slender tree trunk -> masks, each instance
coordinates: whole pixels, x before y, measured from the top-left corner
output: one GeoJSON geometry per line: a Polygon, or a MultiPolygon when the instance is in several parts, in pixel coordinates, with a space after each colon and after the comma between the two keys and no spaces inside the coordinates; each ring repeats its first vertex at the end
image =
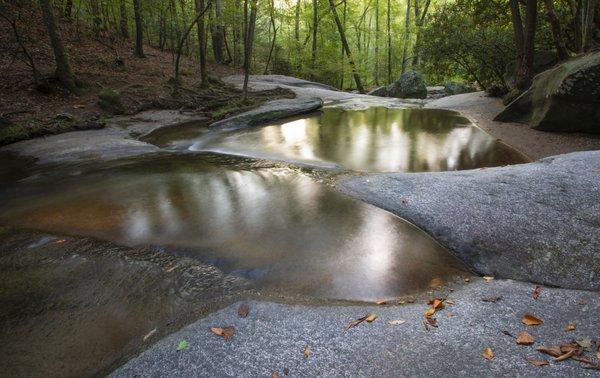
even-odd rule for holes
{"type": "Polygon", "coordinates": [[[300,39],[300,16],[301,4],[301,0],[297,0],[296,6],[295,9],[295,16],[294,33],[294,37],[295,41],[299,43],[300,39]]]}
{"type": "Polygon", "coordinates": [[[223,0],[214,0],[215,4],[215,20],[212,30],[213,51],[215,59],[218,63],[225,63],[224,54],[224,34],[223,11],[223,0]]]}
{"type": "Polygon", "coordinates": [[[417,67],[420,62],[421,31],[424,24],[425,18],[427,15],[431,0],[426,0],[423,8],[421,10],[420,4],[421,0],[415,0],[415,7],[414,5],[415,13],[415,45],[413,51],[413,56],[412,63],[413,67],[417,67]]]}
{"type": "Polygon", "coordinates": [[[335,3],[334,5],[334,0],[329,0],[330,8],[339,32],[341,41],[346,53],[348,59],[357,88],[360,93],[365,93],[360,76],[358,72],[351,53],[345,34],[342,24],[337,13],[335,3]]]}
{"type": "Polygon", "coordinates": [[[275,20],[275,15],[274,13],[275,9],[274,0],[270,0],[270,2],[269,6],[271,27],[273,31],[272,41],[271,44],[266,64],[264,72],[265,76],[268,72],[268,68],[271,61],[272,56],[276,41],[277,34],[277,30],[275,20]]]}
{"type": "Polygon", "coordinates": [[[102,21],[101,17],[100,16],[100,9],[99,5],[98,0],[91,0],[89,1],[93,24],[94,28],[96,31],[101,29],[102,21]]]}
{"type": "Polygon", "coordinates": [[[530,87],[534,74],[534,47],[538,8],[537,4],[537,0],[526,0],[525,31],[524,45],[523,64],[522,72],[523,76],[517,82],[517,88],[524,90],[530,87]]]}
{"type": "Polygon", "coordinates": [[[565,44],[563,39],[559,20],[556,14],[554,7],[553,0],[544,0],[546,11],[547,18],[552,30],[553,38],[559,60],[562,61],[568,59],[569,55],[565,44]]]}
{"type": "Polygon", "coordinates": [[[244,101],[248,100],[247,93],[248,95],[248,84],[251,65],[254,34],[255,27],[257,14],[257,0],[251,0],[251,8],[248,23],[245,41],[244,62],[244,74],[243,95],[244,101]]]}
{"type": "Polygon", "coordinates": [[[597,0],[582,0],[580,8],[581,8],[581,35],[581,52],[585,52],[591,50],[594,44],[594,39],[595,27],[594,20],[596,12],[597,0]]]}
{"type": "Polygon", "coordinates": [[[312,1],[313,9],[313,17],[312,40],[312,46],[311,53],[312,51],[311,57],[312,67],[315,68],[316,59],[317,45],[318,18],[318,0],[314,0],[312,1]]]}
{"type": "MultiPolygon", "coordinates": [[[[341,72],[340,89],[344,90],[345,70],[345,62],[344,58],[345,52],[343,45],[341,48],[341,55],[340,59],[341,63],[341,72]]],[[[346,30],[347,12],[347,2],[346,0],[342,0],[343,2],[343,29],[346,30]]]]}
{"type": "Polygon", "coordinates": [[[380,30],[379,19],[379,0],[376,0],[375,5],[375,41],[374,52],[375,58],[374,77],[375,85],[379,87],[379,34],[380,30]]]}
{"type": "Polygon", "coordinates": [[[387,85],[391,84],[392,70],[392,56],[391,33],[391,0],[387,0],[387,37],[388,35],[387,42],[387,85]]]}
{"type": "Polygon", "coordinates": [[[406,6],[405,25],[404,42],[403,47],[402,60],[401,71],[402,73],[406,72],[407,64],[407,56],[409,40],[410,30],[410,0],[406,0],[406,6]]]}
{"type": "Polygon", "coordinates": [[[125,0],[120,0],[119,8],[120,10],[120,31],[121,35],[124,39],[129,37],[128,24],[128,17],[125,0]]]}
{"type": "Polygon", "coordinates": [[[54,55],[56,66],[55,74],[62,85],[70,91],[73,92],[77,91],[77,81],[71,70],[67,55],[66,53],[59,34],[55,17],[50,0],[39,0],[45,25],[47,29],[54,55]]]}
{"type": "Polygon", "coordinates": [[[145,57],[143,50],[143,24],[141,10],[141,0],[133,0],[134,12],[136,35],[134,49],[134,56],[141,58],[145,57]]]}
{"type": "Polygon", "coordinates": [[[511,13],[515,43],[516,50],[515,73],[515,77],[517,81],[524,75],[522,71],[523,67],[524,51],[524,33],[520,8],[518,0],[509,0],[509,5],[511,13]]]}
{"type": "MultiPolygon", "coordinates": [[[[197,31],[199,50],[200,69],[201,77],[201,87],[208,87],[208,81],[206,63],[206,36],[204,18],[204,12],[202,14],[196,21],[197,27],[197,31]]],[[[196,9],[197,13],[201,13],[205,7],[204,0],[195,0],[196,9]]]]}

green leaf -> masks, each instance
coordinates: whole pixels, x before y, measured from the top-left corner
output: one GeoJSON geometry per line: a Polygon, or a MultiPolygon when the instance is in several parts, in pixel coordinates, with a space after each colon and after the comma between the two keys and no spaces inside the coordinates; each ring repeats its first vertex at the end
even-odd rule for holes
{"type": "Polygon", "coordinates": [[[180,351],[188,348],[189,347],[189,343],[185,340],[181,340],[183,341],[180,341],[177,347],[177,351],[180,351]]]}

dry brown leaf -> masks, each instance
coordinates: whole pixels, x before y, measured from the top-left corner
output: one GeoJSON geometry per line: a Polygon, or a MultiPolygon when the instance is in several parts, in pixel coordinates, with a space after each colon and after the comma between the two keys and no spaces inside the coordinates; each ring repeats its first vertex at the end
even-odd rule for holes
{"type": "Polygon", "coordinates": [[[452,317],[456,315],[452,312],[447,312],[446,315],[448,317],[452,317]]]}
{"type": "Polygon", "coordinates": [[[596,353],[596,358],[600,360],[600,346],[596,353]]]}
{"type": "Polygon", "coordinates": [[[482,355],[483,355],[484,358],[488,360],[492,360],[494,358],[494,354],[492,349],[488,347],[489,348],[485,348],[482,355]]]}
{"type": "Polygon", "coordinates": [[[437,298],[433,300],[432,306],[436,311],[444,308],[444,305],[442,300],[437,298]]]}
{"type": "Polygon", "coordinates": [[[391,325],[400,325],[405,323],[407,321],[398,319],[396,320],[391,320],[387,322],[391,325]]]}
{"type": "Polygon", "coordinates": [[[280,378],[280,376],[278,372],[273,372],[271,376],[271,378],[280,378]]]}
{"type": "Polygon", "coordinates": [[[430,308],[425,311],[424,315],[428,318],[434,315],[436,311],[434,308],[430,308]]]}
{"type": "Polygon", "coordinates": [[[443,279],[439,278],[433,278],[429,283],[429,287],[432,288],[440,287],[443,286],[444,282],[443,279]]]}
{"type": "Polygon", "coordinates": [[[306,346],[304,349],[304,357],[307,358],[312,354],[312,351],[309,346],[306,346]]]}
{"type": "Polygon", "coordinates": [[[549,362],[545,360],[541,360],[531,358],[526,360],[531,364],[535,366],[542,366],[549,365],[549,362]]]}
{"type": "Polygon", "coordinates": [[[364,316],[350,322],[346,329],[347,330],[356,326],[365,321],[369,322],[373,322],[377,317],[377,315],[373,314],[369,314],[364,316]]]}
{"type": "Polygon", "coordinates": [[[554,361],[559,362],[566,360],[570,358],[575,354],[575,350],[571,350],[571,351],[554,358],[554,361]]]}
{"type": "Polygon", "coordinates": [[[290,369],[289,371],[289,367],[288,369],[287,367],[283,369],[284,375],[287,375],[285,376],[289,375],[290,369]]]}
{"type": "Polygon", "coordinates": [[[539,298],[541,291],[541,286],[537,285],[536,285],[532,294],[533,299],[536,300],[539,298]]]}
{"type": "Polygon", "coordinates": [[[530,345],[534,343],[534,339],[528,332],[524,331],[522,331],[517,335],[516,340],[517,344],[524,345],[530,345]]]}
{"type": "Polygon", "coordinates": [[[445,304],[446,303],[450,305],[454,305],[456,303],[452,300],[450,299],[446,299],[448,300],[445,300],[445,304]]]}
{"type": "Polygon", "coordinates": [[[377,319],[378,316],[375,314],[369,314],[365,320],[370,323],[377,319]]]}
{"type": "Polygon", "coordinates": [[[557,357],[564,353],[561,352],[561,351],[559,346],[551,346],[549,347],[541,346],[536,348],[536,350],[542,353],[549,355],[553,357],[557,357]]]}
{"type": "Polygon", "coordinates": [[[522,319],[522,323],[529,326],[535,326],[539,325],[543,323],[543,320],[542,320],[531,314],[526,313],[523,317],[522,319]]]}
{"type": "Polygon", "coordinates": [[[238,312],[239,317],[244,318],[246,318],[247,317],[249,313],[249,309],[248,305],[244,304],[243,304],[239,307],[238,312]]]}
{"type": "Polygon", "coordinates": [[[576,328],[576,324],[572,322],[570,323],[568,323],[565,329],[567,332],[574,331],[576,328]]]}
{"type": "Polygon", "coordinates": [[[211,327],[210,330],[215,334],[222,337],[226,340],[227,340],[231,339],[234,335],[235,331],[234,327],[211,327]]]}
{"type": "Polygon", "coordinates": [[[377,305],[385,305],[387,304],[387,300],[379,300],[375,302],[377,305]]]}
{"type": "Polygon", "coordinates": [[[483,278],[486,282],[487,283],[491,282],[493,279],[494,281],[494,277],[490,276],[483,276],[483,278]]]}

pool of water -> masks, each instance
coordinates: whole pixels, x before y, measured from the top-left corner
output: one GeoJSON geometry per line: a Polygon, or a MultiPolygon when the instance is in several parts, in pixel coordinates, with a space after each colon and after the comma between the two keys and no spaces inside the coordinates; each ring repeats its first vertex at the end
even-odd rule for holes
{"type": "MultiPolygon", "coordinates": [[[[444,110],[424,109],[402,109],[370,108],[366,110],[347,110],[339,108],[325,108],[321,113],[254,128],[226,133],[204,133],[193,139],[182,140],[181,133],[173,132],[171,141],[172,145],[194,151],[205,151],[283,161],[322,167],[335,167],[368,172],[415,172],[461,170],[521,163],[529,161],[522,154],[495,139],[456,113],[444,110]]],[[[164,144],[170,138],[163,132],[158,139],[164,144]]],[[[185,135],[190,136],[188,129],[185,135]]]]}
{"type": "Polygon", "coordinates": [[[192,257],[215,265],[230,274],[247,278],[256,287],[287,293],[327,298],[370,300],[407,294],[426,288],[433,277],[448,280],[465,272],[464,266],[432,238],[409,223],[383,210],[339,194],[308,176],[290,169],[257,164],[201,154],[170,155],[131,159],[86,167],[65,165],[6,189],[0,197],[0,223],[59,232],[93,236],[131,246],[148,245],[163,246],[166,252],[192,257]]]}

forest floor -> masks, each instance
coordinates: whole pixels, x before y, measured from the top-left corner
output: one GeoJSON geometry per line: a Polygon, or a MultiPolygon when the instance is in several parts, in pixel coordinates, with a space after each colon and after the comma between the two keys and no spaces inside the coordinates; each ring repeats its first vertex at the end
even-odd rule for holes
{"type": "Polygon", "coordinates": [[[241,72],[239,68],[208,62],[208,69],[212,86],[208,88],[200,88],[200,74],[198,61],[188,56],[182,57],[180,73],[183,90],[177,98],[173,97],[171,81],[174,69],[174,53],[144,45],[146,58],[136,58],[132,56],[133,45],[131,40],[122,38],[109,31],[97,32],[85,24],[67,20],[59,14],[59,29],[74,72],[83,85],[79,93],[73,95],[51,80],[55,65],[48,37],[38,7],[23,5],[8,4],[2,13],[15,22],[19,37],[42,77],[50,79],[43,85],[36,85],[32,70],[9,22],[0,18],[0,94],[0,145],[44,135],[84,129],[94,129],[103,127],[103,119],[112,115],[110,110],[102,109],[98,103],[100,93],[109,90],[118,91],[124,114],[134,114],[142,110],[153,109],[179,109],[201,113],[209,118],[218,119],[234,112],[243,110],[270,99],[294,97],[289,91],[252,92],[249,103],[243,103],[241,90],[225,85],[217,78],[241,72]]]}

